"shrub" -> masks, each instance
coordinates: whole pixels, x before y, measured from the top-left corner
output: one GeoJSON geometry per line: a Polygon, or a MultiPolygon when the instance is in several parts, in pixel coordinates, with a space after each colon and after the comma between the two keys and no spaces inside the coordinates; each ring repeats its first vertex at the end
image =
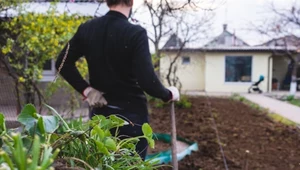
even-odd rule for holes
{"type": "Polygon", "coordinates": [[[107,118],[103,116],[96,116],[88,122],[84,122],[80,119],[68,123],[52,108],[48,106],[54,115],[43,116],[37,113],[36,108],[32,105],[26,105],[18,117],[18,121],[22,124],[24,129],[20,132],[13,130],[7,130],[5,124],[5,118],[3,114],[0,114],[0,147],[0,169],[16,169],[25,170],[38,169],[42,170],[47,169],[59,169],[61,164],[65,170],[66,167],[78,167],[86,169],[116,169],[120,170],[131,169],[156,169],[155,162],[151,160],[143,161],[135,150],[135,145],[139,139],[143,138],[147,139],[150,147],[154,148],[154,141],[152,138],[152,130],[149,124],[143,124],[142,129],[144,135],[132,138],[122,139],[117,138],[115,134],[111,134],[110,131],[113,128],[117,128],[128,125],[129,123],[114,115],[112,115],[107,118]]]}
{"type": "Polygon", "coordinates": [[[295,99],[294,96],[295,95],[290,95],[286,97],[286,100],[289,101],[293,101],[295,99]]]}
{"type": "Polygon", "coordinates": [[[192,104],[187,96],[183,95],[182,97],[181,95],[181,98],[179,102],[176,102],[176,106],[180,108],[187,108],[187,109],[192,107],[192,104]]]}

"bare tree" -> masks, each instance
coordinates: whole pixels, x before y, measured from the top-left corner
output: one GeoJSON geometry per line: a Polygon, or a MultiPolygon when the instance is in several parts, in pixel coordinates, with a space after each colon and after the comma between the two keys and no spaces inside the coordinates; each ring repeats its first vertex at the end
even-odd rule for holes
{"type": "Polygon", "coordinates": [[[297,72],[299,63],[300,53],[300,7],[296,0],[290,7],[286,9],[282,9],[278,7],[273,3],[270,4],[270,13],[274,14],[274,18],[268,18],[260,24],[252,24],[255,30],[261,34],[270,38],[276,43],[270,45],[275,46],[280,46],[284,48],[280,51],[278,50],[274,50],[274,55],[287,56],[291,61],[291,65],[293,68],[291,79],[290,91],[293,92],[297,90],[291,88],[296,88],[295,84],[297,83],[297,72]],[[294,57],[295,55],[296,53],[296,57],[294,57]]]}
{"type": "Polygon", "coordinates": [[[209,15],[207,16],[205,15],[201,18],[194,16],[188,19],[189,15],[184,14],[180,17],[176,17],[180,19],[178,19],[176,27],[176,35],[182,37],[180,38],[178,37],[175,56],[172,58],[167,71],[166,78],[169,86],[175,86],[181,89],[182,85],[179,78],[176,73],[177,73],[178,69],[177,62],[178,60],[181,56],[184,51],[184,48],[189,44],[198,43],[205,38],[206,38],[211,27],[211,23],[213,16],[214,15],[209,15]],[[198,22],[190,22],[190,20],[196,21],[198,22]]]}
{"type": "MultiPolygon", "coordinates": [[[[154,66],[157,71],[158,76],[162,79],[159,71],[160,59],[162,55],[160,50],[163,42],[173,34],[182,34],[183,41],[182,45],[182,49],[187,42],[192,41],[191,38],[190,33],[198,29],[199,32],[201,32],[199,25],[203,25],[203,18],[198,16],[198,18],[192,21],[186,22],[188,12],[193,14],[191,15],[196,15],[200,11],[212,11],[218,4],[222,4],[223,0],[217,2],[216,4],[215,0],[190,0],[182,1],[160,0],[145,0],[143,4],[134,14],[138,12],[137,11],[145,13],[149,16],[149,22],[145,21],[137,21],[141,24],[146,28],[148,32],[148,36],[154,50],[153,60],[154,66]],[[196,28],[190,28],[192,27],[198,27],[196,28]]],[[[173,74],[173,77],[169,72],[167,78],[170,85],[170,77],[176,78],[174,70],[178,70],[175,67],[176,60],[177,60],[181,53],[181,51],[176,58],[174,62],[172,62],[170,66],[170,70],[173,74]]],[[[174,82],[178,82],[178,78],[177,81],[174,78],[172,82],[174,82]]]]}

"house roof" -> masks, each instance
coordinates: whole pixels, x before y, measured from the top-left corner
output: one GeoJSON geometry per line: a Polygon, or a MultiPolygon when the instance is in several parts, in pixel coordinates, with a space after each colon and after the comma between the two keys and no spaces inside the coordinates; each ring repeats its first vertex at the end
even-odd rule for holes
{"type": "MultiPolygon", "coordinates": [[[[216,37],[211,41],[205,45],[201,46],[197,45],[200,43],[190,43],[190,42],[185,45],[184,50],[203,50],[207,51],[230,50],[239,50],[237,51],[246,50],[258,50],[258,48],[252,48],[245,42],[239,38],[234,34],[230,33],[227,29],[227,24],[223,24],[223,31],[220,35],[216,37]]],[[[161,50],[178,50],[180,47],[182,43],[181,39],[175,34],[172,34],[161,50]]]]}
{"type": "MultiPolygon", "coordinates": [[[[106,4],[107,3],[99,3],[95,1],[89,0],[75,0],[76,3],[70,2],[73,0],[71,0],[66,3],[67,0],[61,0],[61,2],[56,3],[56,6],[59,13],[67,12],[70,14],[78,14],[84,16],[98,16],[105,15],[109,10],[109,9],[106,4]]],[[[33,2],[27,3],[23,3],[21,4],[26,10],[28,12],[45,13],[49,8],[51,4],[48,0],[36,0],[33,2]]],[[[9,9],[9,10],[1,12],[0,17],[12,17],[18,15],[18,12],[14,9],[9,9]]]]}
{"type": "MultiPolygon", "coordinates": [[[[222,46],[224,47],[209,47],[191,48],[184,48],[183,51],[193,51],[212,52],[222,52],[220,51],[229,52],[267,52],[282,51],[286,51],[286,48],[284,47],[275,47],[257,46],[258,47],[252,46],[244,46],[236,47],[238,46],[232,47],[226,47],[222,46]]],[[[176,47],[168,47],[170,48],[165,48],[161,50],[163,51],[175,51],[180,49],[176,47]]],[[[298,49],[294,47],[289,47],[288,50],[292,52],[294,52],[298,49]]]]}
{"type": "Polygon", "coordinates": [[[172,34],[166,43],[163,47],[163,49],[172,48],[172,47],[179,48],[181,47],[182,43],[181,39],[175,34],[172,34]]]}
{"type": "Polygon", "coordinates": [[[227,24],[224,24],[223,27],[223,31],[219,36],[215,37],[212,41],[205,45],[205,47],[230,47],[245,46],[249,46],[248,44],[234,34],[230,33],[227,29],[227,24]]]}
{"type": "Polygon", "coordinates": [[[287,47],[285,46],[292,47],[300,47],[300,38],[294,35],[289,35],[287,36],[281,37],[273,39],[270,40],[262,44],[258,45],[259,46],[277,47],[279,46],[280,47],[287,47]]]}
{"type": "MultiPolygon", "coordinates": [[[[205,52],[206,51],[215,52],[219,52],[224,51],[229,52],[269,52],[280,51],[284,52],[284,51],[288,50],[292,52],[296,52],[297,48],[296,46],[292,45],[291,46],[291,42],[299,42],[300,45],[300,43],[299,38],[291,37],[287,37],[290,43],[288,43],[288,47],[277,45],[273,45],[277,40],[277,44],[282,44],[282,40],[278,39],[276,39],[272,40],[260,45],[256,46],[251,46],[239,38],[234,34],[230,33],[227,29],[227,25],[225,23],[223,26],[223,31],[220,35],[216,37],[211,41],[205,45],[204,46],[200,46],[188,44],[184,47],[183,51],[201,51],[205,52]]],[[[180,49],[180,44],[182,43],[180,39],[177,35],[173,34],[166,43],[161,50],[162,51],[175,51],[180,49]]]]}

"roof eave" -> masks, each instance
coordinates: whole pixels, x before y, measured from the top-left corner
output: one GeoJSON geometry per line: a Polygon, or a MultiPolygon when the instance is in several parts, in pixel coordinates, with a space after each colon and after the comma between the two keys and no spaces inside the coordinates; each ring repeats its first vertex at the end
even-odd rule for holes
{"type": "MultiPolygon", "coordinates": [[[[296,49],[287,49],[289,50],[283,49],[276,49],[268,48],[270,49],[265,48],[257,49],[257,48],[252,49],[234,48],[227,48],[229,49],[223,48],[185,48],[181,50],[184,52],[272,52],[270,53],[277,52],[283,52],[288,51],[294,53],[296,52],[296,49]]],[[[176,52],[180,49],[178,48],[165,48],[160,50],[162,52],[176,52]]]]}

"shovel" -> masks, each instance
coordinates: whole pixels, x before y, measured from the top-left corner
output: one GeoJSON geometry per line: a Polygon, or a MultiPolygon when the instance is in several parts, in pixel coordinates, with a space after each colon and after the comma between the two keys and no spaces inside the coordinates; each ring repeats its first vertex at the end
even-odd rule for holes
{"type": "Polygon", "coordinates": [[[171,134],[172,138],[172,162],[173,170],[178,170],[177,153],[176,140],[177,142],[176,132],[176,128],[175,111],[175,105],[173,101],[171,104],[171,126],[172,130],[171,134]]]}

